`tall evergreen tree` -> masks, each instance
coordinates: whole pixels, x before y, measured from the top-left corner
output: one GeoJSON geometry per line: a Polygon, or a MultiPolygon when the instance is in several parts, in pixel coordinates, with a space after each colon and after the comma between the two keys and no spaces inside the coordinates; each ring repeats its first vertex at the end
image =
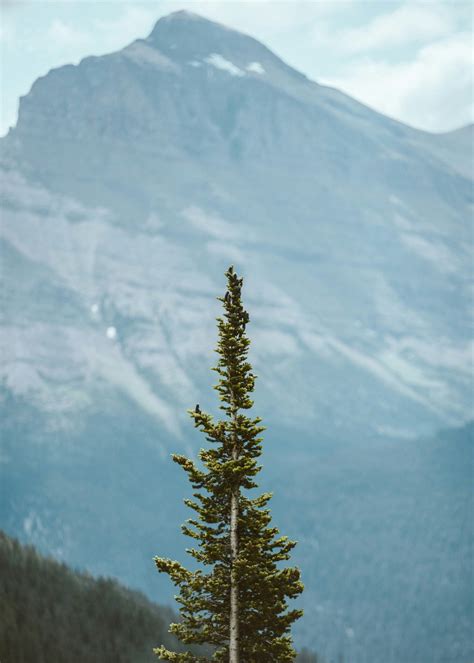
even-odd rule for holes
{"type": "MultiPolygon", "coordinates": [[[[267,506],[272,494],[268,493],[253,497],[246,492],[257,487],[255,478],[261,468],[256,461],[262,453],[261,418],[249,418],[245,413],[254,404],[249,395],[253,391],[256,377],[247,359],[250,342],[245,332],[249,317],[241,302],[242,281],[230,266],[226,273],[227,289],[224,297],[219,297],[224,309],[224,317],[218,319],[218,363],[214,369],[219,375],[217,390],[225,417],[217,422],[197,406],[190,413],[196,427],[202,431],[213,447],[199,451],[201,466],[182,455],[174,455],[172,459],[184,469],[195,491],[194,498],[184,502],[196,512],[196,517],[188,520],[182,527],[184,533],[196,540],[196,547],[188,551],[199,564],[198,570],[190,571],[176,561],[155,557],[158,571],[167,573],[180,590],[177,599],[180,605],[181,622],[171,625],[170,630],[185,644],[209,644],[216,648],[211,660],[232,663],[269,663],[293,661],[295,656],[289,631],[293,622],[302,615],[302,610],[288,609],[287,599],[297,597],[303,589],[298,568],[282,568],[281,562],[288,560],[295,543],[279,533],[271,524],[271,514],[267,506]]],[[[183,663],[199,663],[210,659],[189,653],[175,653],[162,646],[154,651],[161,660],[183,663]]]]}

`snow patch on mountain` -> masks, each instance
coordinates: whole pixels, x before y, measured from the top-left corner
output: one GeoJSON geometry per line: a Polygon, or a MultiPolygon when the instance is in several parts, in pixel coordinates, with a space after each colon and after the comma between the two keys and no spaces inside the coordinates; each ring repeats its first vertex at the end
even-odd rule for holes
{"type": "Polygon", "coordinates": [[[237,66],[233,63],[225,58],[221,55],[217,53],[212,53],[203,60],[217,69],[224,71],[228,73],[232,76],[241,77],[245,75],[244,71],[237,66]]]}
{"type": "Polygon", "coordinates": [[[90,366],[95,368],[94,372],[99,374],[108,383],[114,385],[130,396],[139,406],[160,420],[167,430],[167,431],[180,438],[181,432],[176,410],[172,407],[162,398],[155,393],[147,382],[139,373],[133,364],[122,353],[119,347],[115,344],[111,352],[103,351],[96,339],[87,352],[87,360],[90,366]]]}
{"type": "Polygon", "coordinates": [[[420,257],[429,262],[438,270],[443,273],[453,273],[457,271],[459,267],[456,258],[447,247],[438,242],[431,241],[425,237],[414,234],[404,233],[400,236],[403,244],[420,257]]]}
{"type": "Polygon", "coordinates": [[[241,77],[245,76],[246,72],[260,75],[264,75],[266,72],[262,64],[256,61],[248,63],[245,67],[245,70],[239,67],[229,60],[217,53],[212,53],[201,61],[193,59],[187,62],[188,65],[197,68],[202,66],[203,62],[209,64],[218,69],[226,72],[233,76],[241,77]]]}
{"type": "MultiPolygon", "coordinates": [[[[8,385],[14,393],[28,395],[34,402],[41,402],[44,408],[56,412],[77,411],[90,404],[90,392],[103,381],[107,388],[114,387],[126,394],[142,408],[160,421],[170,433],[179,436],[180,430],[176,410],[155,392],[138,370],[119,343],[110,343],[114,336],[101,334],[98,330],[68,327],[54,328],[45,324],[37,324],[30,328],[16,331],[15,340],[4,332],[2,340],[7,342],[10,352],[10,359],[4,363],[3,370],[8,385]],[[42,352],[33,359],[27,355],[30,346],[42,348],[42,352]],[[64,361],[57,363],[57,356],[63,357],[64,361]]],[[[115,328],[109,327],[108,332],[115,328]]]]}
{"type": "Polygon", "coordinates": [[[265,70],[261,63],[256,61],[250,63],[246,66],[246,70],[251,73],[256,73],[261,75],[265,74],[265,70]]]}
{"type": "Polygon", "coordinates": [[[364,370],[369,372],[406,397],[425,406],[433,411],[438,410],[430,401],[425,394],[421,394],[404,381],[404,378],[396,374],[381,362],[379,358],[366,354],[354,347],[352,347],[336,338],[328,339],[330,346],[344,357],[364,370]]]}
{"type": "Polygon", "coordinates": [[[409,384],[415,387],[420,387],[427,393],[438,392],[443,399],[447,396],[445,387],[439,380],[431,378],[422,371],[421,367],[416,365],[404,358],[394,350],[387,350],[381,352],[379,356],[379,361],[394,374],[402,379],[404,383],[409,384]]]}
{"type": "Polygon", "coordinates": [[[474,341],[468,342],[460,346],[453,345],[451,340],[446,338],[439,338],[435,344],[432,339],[424,339],[406,335],[399,338],[394,338],[390,339],[389,347],[399,354],[403,354],[409,358],[412,363],[415,361],[421,362],[433,368],[452,370],[467,376],[472,376],[472,365],[474,354],[474,341]]]}

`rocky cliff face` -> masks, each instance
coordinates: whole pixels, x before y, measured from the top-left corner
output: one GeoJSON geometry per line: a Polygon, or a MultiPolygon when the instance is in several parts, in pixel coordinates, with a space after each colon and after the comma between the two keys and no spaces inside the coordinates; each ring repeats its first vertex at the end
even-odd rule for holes
{"type": "MultiPolygon", "coordinates": [[[[10,441],[4,466],[12,481],[3,519],[79,563],[93,563],[95,570],[113,571],[133,583],[149,584],[146,574],[124,566],[119,552],[106,560],[107,540],[134,550],[136,537],[153,554],[153,526],[165,533],[173,550],[180,550],[173,505],[149,524],[156,505],[146,490],[163,496],[182,495],[186,487],[164,469],[168,451],[201,444],[190,431],[183,410],[198,401],[214,409],[210,386],[215,317],[225,269],[231,261],[246,278],[246,301],[251,315],[252,361],[260,378],[255,400],[269,427],[268,483],[278,475],[277,467],[291,457],[295,476],[303,476],[326,438],[348,447],[362,468],[372,467],[375,445],[406,441],[441,426],[461,425],[470,417],[472,346],[469,332],[472,184],[463,141],[457,132],[441,137],[416,131],[376,113],[335,90],[318,85],[292,69],[256,40],[189,13],[179,12],[160,20],[148,38],[140,39],[119,52],[50,71],[21,101],[18,124],[2,142],[3,381],[10,441]],[[90,511],[101,502],[107,527],[99,537],[90,511]],[[127,526],[113,515],[115,499],[129,506],[121,512],[127,526]]],[[[309,476],[305,503],[296,501],[317,525],[318,512],[309,507],[318,492],[309,476]]],[[[293,478],[284,475],[275,490],[290,495],[293,478]]],[[[314,568],[307,542],[302,554],[307,569],[314,568]]],[[[326,623],[324,634],[335,645],[337,638],[326,623]]],[[[370,543],[359,554],[370,565],[370,543]]],[[[332,533],[335,542],[342,531],[340,521],[332,533]]],[[[423,565],[421,551],[412,565],[423,565]]],[[[286,520],[284,503],[277,511],[286,520]]]]}

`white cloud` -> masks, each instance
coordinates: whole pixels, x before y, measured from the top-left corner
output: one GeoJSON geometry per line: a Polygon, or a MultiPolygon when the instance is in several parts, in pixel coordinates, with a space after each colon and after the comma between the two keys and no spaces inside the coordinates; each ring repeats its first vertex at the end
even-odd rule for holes
{"type": "Polygon", "coordinates": [[[17,118],[17,103],[15,106],[11,105],[0,105],[0,136],[3,136],[7,134],[9,129],[15,125],[17,118]]]}
{"type": "Polygon", "coordinates": [[[351,53],[362,52],[368,52],[389,47],[394,45],[398,46],[415,42],[419,43],[446,35],[454,30],[454,17],[447,8],[441,5],[424,5],[417,3],[407,4],[398,7],[392,12],[375,16],[368,24],[343,30],[338,34],[338,43],[341,50],[351,53]]]}
{"type": "Polygon", "coordinates": [[[59,19],[55,19],[51,24],[47,35],[49,47],[53,46],[60,47],[75,48],[73,47],[85,48],[90,45],[90,36],[85,32],[59,19]]]}
{"type": "Polygon", "coordinates": [[[108,49],[120,48],[139,38],[147,37],[159,17],[168,12],[157,11],[157,7],[153,5],[146,7],[142,5],[138,6],[125,5],[123,12],[117,17],[110,20],[95,20],[94,27],[101,33],[103,41],[108,49]]]}
{"type": "Polygon", "coordinates": [[[10,46],[14,43],[15,35],[15,29],[14,25],[10,23],[5,22],[0,25],[0,42],[2,46],[6,45],[10,46]]]}
{"type": "Polygon", "coordinates": [[[57,18],[51,22],[46,32],[47,40],[46,45],[50,53],[58,54],[62,52],[64,62],[77,61],[89,55],[100,55],[121,49],[137,39],[148,35],[157,19],[156,9],[126,5],[120,15],[110,20],[105,20],[97,18],[87,22],[69,21],[57,18]]]}
{"type": "Polygon", "coordinates": [[[470,33],[464,32],[442,39],[421,48],[413,60],[390,63],[386,61],[366,58],[349,65],[343,74],[327,82],[383,113],[416,127],[433,131],[449,130],[471,122],[474,115],[472,64],[472,39],[470,33]]]}

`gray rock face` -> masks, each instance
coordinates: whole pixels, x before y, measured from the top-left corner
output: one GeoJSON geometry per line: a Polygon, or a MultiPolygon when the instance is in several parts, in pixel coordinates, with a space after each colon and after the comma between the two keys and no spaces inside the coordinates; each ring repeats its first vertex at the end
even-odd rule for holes
{"type": "MultiPolygon", "coordinates": [[[[374,112],[341,93],[307,80],[254,39],[183,11],[161,19],[147,39],[139,39],[121,51],[57,69],[37,81],[21,101],[18,124],[2,142],[2,348],[5,403],[9,403],[8,438],[22,441],[5,452],[5,470],[16,476],[3,517],[6,526],[40,538],[58,554],[150,589],[148,573],[122,567],[124,556],[100,561],[109,539],[130,552],[134,536],[153,554],[153,526],[166,532],[172,551],[181,549],[172,505],[149,526],[156,505],[133,487],[133,477],[98,479],[97,463],[131,462],[147,487],[163,496],[182,495],[187,488],[165,469],[169,451],[200,446],[182,412],[195,401],[217,410],[211,394],[215,316],[225,268],[232,262],[246,278],[245,298],[251,315],[252,361],[260,377],[255,401],[276,441],[268,453],[268,483],[292,499],[313,523],[289,519],[290,535],[310,531],[300,556],[313,581],[307,591],[308,617],[300,637],[309,643],[320,624],[330,653],[336,655],[340,627],[315,608],[319,582],[329,592],[311,559],[319,513],[311,505],[318,491],[305,468],[317,459],[319,440],[330,438],[351,449],[369,486],[375,445],[398,441],[405,450],[409,440],[443,426],[461,425],[471,417],[472,343],[470,334],[472,173],[466,150],[467,129],[440,137],[417,131],[374,112]],[[292,495],[292,478],[284,475],[275,487],[271,482],[290,457],[295,475],[306,477],[305,499],[292,495]],[[92,491],[103,504],[108,526],[99,538],[88,514],[92,491]],[[111,519],[112,503],[123,487],[130,509],[122,511],[132,538],[120,539],[124,524],[111,519]],[[69,478],[77,499],[65,499],[60,474],[69,478]],[[147,470],[151,457],[156,459],[160,488],[147,470]],[[30,493],[18,467],[35,479],[30,493]],[[44,470],[30,465],[39,452],[44,470]],[[138,521],[149,535],[138,534],[138,521]]],[[[371,537],[358,551],[360,566],[344,559],[336,544],[329,558],[351,575],[347,597],[341,590],[330,609],[343,611],[354,605],[357,584],[373,553],[371,537]]],[[[382,653],[382,636],[364,650],[351,643],[353,661],[406,661],[396,649],[382,653]]],[[[381,596],[365,608],[355,638],[368,631],[384,600],[381,596]]],[[[451,545],[466,550],[456,539],[419,576],[440,570],[451,545]]],[[[418,551],[405,575],[416,583],[424,552],[418,551]]],[[[344,526],[325,519],[328,538],[337,542],[344,526]]],[[[344,486],[328,486],[328,503],[344,486]]],[[[279,502],[280,521],[287,522],[288,508],[279,502]]],[[[426,644],[411,662],[426,661],[426,644]]],[[[443,644],[429,660],[443,662],[443,644]]],[[[380,621],[380,634],[392,626],[380,621]]]]}

